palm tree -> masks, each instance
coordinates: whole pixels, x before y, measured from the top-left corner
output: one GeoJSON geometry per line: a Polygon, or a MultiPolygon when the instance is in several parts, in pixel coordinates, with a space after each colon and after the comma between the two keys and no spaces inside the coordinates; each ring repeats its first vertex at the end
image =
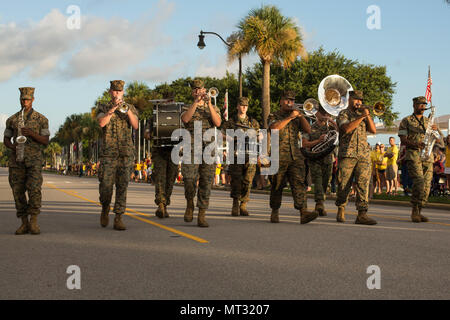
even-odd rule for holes
{"type": "Polygon", "coordinates": [[[289,68],[292,64],[300,56],[307,59],[307,54],[302,42],[302,36],[298,27],[292,18],[287,18],[282,15],[277,7],[273,6],[263,6],[259,9],[252,9],[247,16],[238,23],[238,31],[228,39],[232,42],[228,52],[228,57],[230,62],[236,59],[240,54],[244,55],[254,51],[259,55],[263,68],[262,98],[263,110],[263,127],[267,129],[267,119],[270,112],[270,67],[272,62],[281,65],[285,68],[289,68]]]}
{"type": "Polygon", "coordinates": [[[88,140],[88,154],[87,156],[90,161],[92,159],[93,147],[95,143],[97,143],[98,138],[99,138],[101,133],[101,129],[97,121],[96,117],[93,117],[93,114],[96,108],[95,107],[91,109],[91,113],[86,113],[82,115],[81,123],[82,127],[82,138],[88,140]]]}
{"type": "Polygon", "coordinates": [[[56,166],[56,156],[61,154],[62,150],[62,147],[56,142],[51,142],[46,148],[44,152],[48,155],[51,156],[52,162],[52,168],[55,168],[56,166]]]}

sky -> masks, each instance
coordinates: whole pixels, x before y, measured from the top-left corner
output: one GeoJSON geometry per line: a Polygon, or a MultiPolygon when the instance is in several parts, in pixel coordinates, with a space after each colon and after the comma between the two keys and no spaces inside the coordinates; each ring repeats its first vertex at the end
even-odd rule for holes
{"type": "MultiPolygon", "coordinates": [[[[196,46],[200,30],[219,33],[225,38],[237,29],[236,25],[252,9],[267,5],[276,5],[285,16],[293,18],[301,29],[306,49],[311,52],[322,46],[326,51],[337,50],[346,57],[363,63],[387,66],[387,73],[397,85],[392,108],[400,113],[400,119],[411,113],[413,97],[425,94],[428,66],[431,66],[433,101],[439,115],[450,113],[450,5],[444,0],[419,1],[415,0],[377,1],[373,0],[313,1],[292,0],[254,1],[160,0],[156,1],[76,0],[0,1],[0,133],[2,141],[5,119],[20,109],[18,87],[31,86],[36,88],[34,108],[48,117],[52,136],[68,115],[88,112],[96,100],[109,85],[109,80],[122,79],[128,82],[136,80],[144,82],[150,87],[182,77],[208,76],[223,77],[227,71],[238,74],[237,63],[227,64],[225,45],[216,36],[206,36],[206,49],[200,50],[196,46]],[[76,9],[80,12],[80,23],[77,29],[76,9]],[[374,5],[378,9],[379,15],[370,10],[374,5]],[[368,28],[378,22],[379,28],[368,28]]],[[[255,54],[243,58],[244,69],[260,61],[255,54]]]]}

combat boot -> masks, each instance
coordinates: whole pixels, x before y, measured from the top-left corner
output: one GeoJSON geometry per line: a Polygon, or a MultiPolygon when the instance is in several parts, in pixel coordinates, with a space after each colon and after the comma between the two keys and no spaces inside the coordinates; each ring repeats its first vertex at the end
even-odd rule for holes
{"type": "Polygon", "coordinates": [[[240,210],[240,215],[243,216],[249,216],[249,213],[246,206],[248,204],[245,202],[241,202],[239,210],[240,210]]]}
{"type": "Polygon", "coordinates": [[[233,199],[233,204],[231,214],[233,216],[238,216],[239,214],[239,203],[238,199],[234,198],[233,199]]]}
{"type": "Polygon", "coordinates": [[[412,208],[411,218],[412,222],[418,223],[422,222],[420,215],[420,210],[418,206],[414,205],[412,208]]]}
{"type": "Polygon", "coordinates": [[[337,215],[336,219],[338,223],[339,222],[344,223],[345,221],[345,207],[343,206],[339,206],[338,209],[337,215]]]}
{"type": "Polygon", "coordinates": [[[28,233],[29,231],[29,224],[28,217],[26,216],[22,216],[21,221],[22,219],[22,225],[16,230],[15,234],[18,235],[23,235],[28,233]]]}
{"type": "Polygon", "coordinates": [[[108,206],[104,205],[106,206],[102,206],[102,210],[100,219],[100,223],[103,228],[107,227],[109,223],[109,214],[110,208],[109,204],[108,206]]]}
{"type": "Polygon", "coordinates": [[[205,217],[206,213],[206,209],[203,209],[199,208],[198,219],[198,226],[201,227],[209,227],[208,223],[206,221],[205,217]]]}
{"type": "Polygon", "coordinates": [[[123,231],[127,229],[126,228],[121,218],[122,216],[122,214],[116,214],[114,221],[114,229],[119,231],[123,231]]]}
{"type": "Polygon", "coordinates": [[[314,211],[313,212],[309,212],[305,209],[303,207],[300,211],[301,220],[300,218],[301,225],[302,224],[306,224],[314,220],[318,217],[318,212],[314,211]]]}
{"type": "Polygon", "coordinates": [[[193,221],[193,217],[194,205],[193,200],[188,200],[187,203],[187,205],[184,217],[184,221],[187,222],[191,222],[193,221]]]}
{"type": "Polygon", "coordinates": [[[375,225],[378,223],[373,219],[372,219],[367,216],[367,210],[359,210],[358,213],[358,215],[355,221],[355,224],[371,225],[375,225]]]}
{"type": "Polygon", "coordinates": [[[421,214],[422,207],[419,207],[419,215],[422,223],[423,222],[428,222],[429,220],[429,219],[421,214]]]}
{"type": "Polygon", "coordinates": [[[167,206],[168,205],[164,204],[164,218],[169,218],[170,217],[167,210],[167,206]]]}
{"type": "Polygon", "coordinates": [[[37,222],[37,215],[31,215],[30,219],[29,230],[32,235],[39,235],[40,233],[40,228],[37,222]]]}
{"type": "Polygon", "coordinates": [[[323,201],[321,200],[317,202],[316,203],[315,210],[319,215],[320,216],[327,216],[327,214],[325,210],[323,201]]]}
{"type": "Polygon", "coordinates": [[[159,218],[164,218],[164,205],[163,203],[159,203],[158,208],[155,213],[155,215],[159,218]]]}
{"type": "Polygon", "coordinates": [[[277,223],[281,222],[279,220],[279,210],[277,209],[272,209],[271,217],[270,219],[271,223],[277,223]]]}

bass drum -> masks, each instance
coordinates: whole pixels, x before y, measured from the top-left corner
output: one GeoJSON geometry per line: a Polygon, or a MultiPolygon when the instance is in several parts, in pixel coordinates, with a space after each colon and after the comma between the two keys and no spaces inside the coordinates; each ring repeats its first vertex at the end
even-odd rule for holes
{"type": "Polygon", "coordinates": [[[151,128],[153,144],[160,147],[168,146],[172,146],[179,143],[179,141],[172,141],[171,138],[173,132],[177,129],[182,129],[182,124],[181,115],[183,111],[184,105],[183,103],[170,103],[166,104],[155,104],[153,109],[153,113],[152,130],[151,128]]]}

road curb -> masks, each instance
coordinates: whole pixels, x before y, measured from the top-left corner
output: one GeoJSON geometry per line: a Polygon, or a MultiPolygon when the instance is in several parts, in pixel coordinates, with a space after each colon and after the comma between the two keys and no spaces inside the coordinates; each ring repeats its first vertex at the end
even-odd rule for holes
{"type": "MultiPolygon", "coordinates": [[[[407,201],[387,200],[375,199],[370,199],[368,204],[373,204],[391,206],[411,207],[411,202],[407,201]]],[[[435,209],[447,211],[450,213],[450,204],[434,203],[428,203],[425,208],[431,209],[435,209]]],[[[270,191],[266,190],[253,190],[252,188],[251,193],[256,194],[270,194],[270,191]]],[[[230,191],[230,187],[211,187],[215,190],[230,191]]],[[[336,200],[336,196],[327,196],[326,199],[329,200],[336,200]]],[[[307,194],[307,198],[314,199],[314,194],[307,194]]],[[[283,194],[287,195],[291,195],[291,193],[287,191],[283,191],[283,194]]],[[[348,202],[355,202],[355,199],[350,198],[348,202]]]]}
{"type": "MultiPolygon", "coordinates": [[[[375,199],[370,199],[368,204],[373,204],[389,206],[411,207],[411,202],[407,201],[385,200],[375,199]]],[[[434,203],[428,203],[425,208],[442,210],[450,212],[450,204],[434,203]]],[[[267,190],[258,190],[252,189],[250,193],[257,194],[265,194],[269,195],[271,191],[267,190]]],[[[213,186],[212,189],[214,190],[225,191],[229,192],[231,190],[230,187],[221,187],[213,186]]],[[[337,198],[334,196],[327,196],[327,200],[334,200],[337,198]]],[[[308,199],[314,199],[314,194],[307,194],[308,199]]],[[[290,191],[283,191],[283,194],[287,195],[291,195],[290,191]]],[[[54,174],[58,174],[55,172],[43,170],[47,173],[54,174]]],[[[98,178],[95,176],[91,177],[83,176],[83,178],[98,178]]],[[[182,187],[184,184],[177,184],[173,185],[182,187]]],[[[354,202],[355,200],[351,198],[348,202],[354,202]]],[[[73,175],[72,177],[78,177],[73,175]]]]}

